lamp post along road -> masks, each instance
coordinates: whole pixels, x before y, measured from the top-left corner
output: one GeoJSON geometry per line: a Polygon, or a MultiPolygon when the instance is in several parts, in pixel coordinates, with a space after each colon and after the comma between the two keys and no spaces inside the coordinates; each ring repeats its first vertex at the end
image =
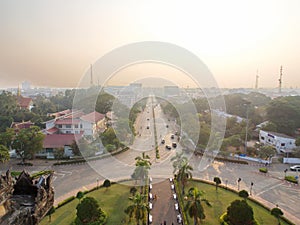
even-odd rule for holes
{"type": "Polygon", "coordinates": [[[243,104],[246,106],[246,125],[245,136],[244,151],[245,155],[247,152],[247,139],[248,133],[249,117],[249,106],[251,103],[247,101],[247,102],[243,104]]]}

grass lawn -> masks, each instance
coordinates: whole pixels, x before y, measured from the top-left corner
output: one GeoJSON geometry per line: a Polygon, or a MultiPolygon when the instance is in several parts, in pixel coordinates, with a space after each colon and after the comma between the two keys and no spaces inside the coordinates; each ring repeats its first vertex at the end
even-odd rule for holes
{"type": "MultiPolygon", "coordinates": [[[[122,224],[121,220],[122,221],[126,221],[127,216],[124,212],[125,208],[129,205],[130,190],[130,186],[126,185],[116,184],[112,184],[112,186],[107,189],[105,188],[99,188],[99,190],[94,191],[85,195],[86,196],[90,196],[96,198],[101,208],[108,214],[108,218],[107,225],[111,225],[122,224]]],[[[78,199],[74,199],[74,200],[59,208],[55,212],[52,216],[52,221],[48,222],[50,217],[46,216],[41,222],[40,225],[57,225],[61,224],[66,225],[70,225],[74,220],[76,216],[76,207],[80,201],[78,199]]]]}
{"type": "MultiPolygon", "coordinates": [[[[187,186],[186,191],[187,191],[192,187],[196,187],[200,190],[204,191],[205,193],[203,197],[207,199],[211,203],[212,207],[208,207],[203,201],[203,206],[205,211],[206,219],[201,223],[207,225],[215,225],[219,224],[219,218],[223,213],[227,211],[227,207],[229,206],[231,202],[237,199],[242,199],[236,194],[230,191],[228,191],[222,188],[218,188],[218,192],[216,192],[215,186],[208,184],[196,181],[190,181],[187,186]]],[[[264,208],[248,199],[247,202],[253,209],[255,218],[259,223],[261,225],[273,225],[278,224],[277,219],[273,216],[264,208]]],[[[189,224],[193,224],[193,220],[188,217],[189,221],[189,224]]],[[[286,222],[282,221],[281,222],[282,225],[288,225],[286,222]]]]}

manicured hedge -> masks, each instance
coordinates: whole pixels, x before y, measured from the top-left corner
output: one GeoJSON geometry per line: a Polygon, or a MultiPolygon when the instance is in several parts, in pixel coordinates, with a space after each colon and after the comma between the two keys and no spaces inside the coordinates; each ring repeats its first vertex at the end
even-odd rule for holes
{"type": "Polygon", "coordinates": [[[285,180],[293,183],[298,184],[298,180],[293,176],[285,176],[285,180]]]}
{"type": "Polygon", "coordinates": [[[268,172],[268,169],[263,167],[261,168],[259,168],[259,172],[266,173],[268,172]]]}
{"type": "Polygon", "coordinates": [[[72,196],[68,198],[57,204],[59,205],[55,208],[58,208],[74,200],[75,198],[75,196],[72,196]]]}

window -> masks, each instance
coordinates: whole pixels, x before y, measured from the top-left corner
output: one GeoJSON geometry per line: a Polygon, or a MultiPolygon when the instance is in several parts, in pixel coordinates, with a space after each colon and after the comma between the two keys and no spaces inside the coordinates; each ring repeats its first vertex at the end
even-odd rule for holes
{"type": "Polygon", "coordinates": [[[75,124],[75,128],[78,128],[78,124],[75,124]]]}
{"type": "Polygon", "coordinates": [[[71,128],[71,126],[72,125],[68,124],[67,123],[66,128],[71,128]]]}
{"type": "Polygon", "coordinates": [[[266,140],[265,139],[262,135],[261,138],[262,140],[266,140]]]}
{"type": "Polygon", "coordinates": [[[60,124],[59,123],[58,128],[62,128],[62,125],[60,124]]]}
{"type": "Polygon", "coordinates": [[[66,134],[70,134],[72,132],[70,131],[66,131],[66,134]]]}
{"type": "Polygon", "coordinates": [[[80,124],[80,128],[83,128],[82,124],[80,124]]]}
{"type": "Polygon", "coordinates": [[[281,143],[281,146],[285,146],[285,143],[281,143]]]}

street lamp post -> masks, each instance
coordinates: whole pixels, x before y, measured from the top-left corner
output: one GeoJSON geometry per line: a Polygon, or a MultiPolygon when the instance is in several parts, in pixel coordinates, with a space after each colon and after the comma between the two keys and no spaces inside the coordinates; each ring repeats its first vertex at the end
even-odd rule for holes
{"type": "Polygon", "coordinates": [[[96,189],[98,189],[99,183],[99,179],[97,177],[96,184],[96,189]]]}
{"type": "Polygon", "coordinates": [[[238,182],[237,180],[238,184],[238,192],[240,188],[240,184],[241,178],[238,178],[238,182]]]}
{"type": "Polygon", "coordinates": [[[226,178],[225,182],[226,188],[227,191],[228,180],[226,178]]]}
{"type": "Polygon", "coordinates": [[[254,184],[255,183],[251,182],[250,191],[250,195],[252,195],[252,189],[254,184]]]}

